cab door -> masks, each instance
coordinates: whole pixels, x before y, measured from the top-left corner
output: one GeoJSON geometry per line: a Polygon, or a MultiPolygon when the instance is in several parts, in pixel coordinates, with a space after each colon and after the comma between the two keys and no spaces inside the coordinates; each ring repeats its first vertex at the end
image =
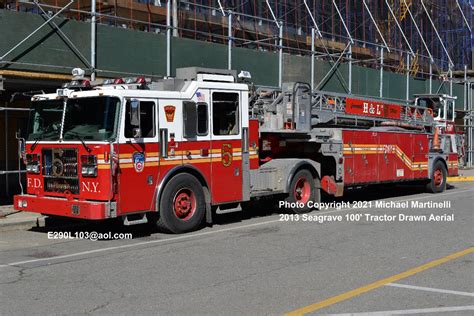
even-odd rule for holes
{"type": "Polygon", "coordinates": [[[233,91],[215,90],[211,92],[211,175],[212,204],[219,204],[243,200],[242,199],[242,103],[240,91],[233,91]]]}
{"type": "Polygon", "coordinates": [[[157,100],[151,99],[125,99],[122,120],[119,150],[118,191],[118,203],[120,214],[149,210],[153,209],[153,198],[157,179],[159,175],[158,130],[157,124],[158,120],[157,100]],[[139,106],[139,116],[131,117],[132,107],[139,106]]]}

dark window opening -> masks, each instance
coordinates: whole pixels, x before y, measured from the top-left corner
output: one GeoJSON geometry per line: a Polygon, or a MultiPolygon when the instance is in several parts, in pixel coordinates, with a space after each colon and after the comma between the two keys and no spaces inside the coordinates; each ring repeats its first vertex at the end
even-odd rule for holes
{"type": "MultiPolygon", "coordinates": [[[[150,138],[155,136],[155,103],[147,101],[140,101],[140,120],[141,138],[150,138]]],[[[125,125],[124,134],[126,138],[133,138],[133,130],[138,127],[130,124],[130,118],[131,106],[130,101],[127,101],[125,115],[125,125]]]]}
{"type": "Polygon", "coordinates": [[[217,92],[213,94],[213,102],[212,106],[213,116],[213,135],[239,135],[239,95],[236,93],[227,93],[217,92]]]}
{"type": "Polygon", "coordinates": [[[205,103],[198,103],[197,108],[197,118],[198,122],[197,127],[197,134],[200,136],[204,136],[208,134],[208,105],[205,103]]]}

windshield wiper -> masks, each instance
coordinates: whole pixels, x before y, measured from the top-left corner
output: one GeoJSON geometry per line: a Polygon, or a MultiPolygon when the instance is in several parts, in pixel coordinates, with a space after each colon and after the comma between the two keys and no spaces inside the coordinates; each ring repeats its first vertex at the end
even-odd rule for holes
{"type": "Polygon", "coordinates": [[[66,132],[70,135],[78,138],[81,142],[84,147],[88,153],[91,153],[92,151],[87,145],[84,140],[78,133],[72,132],[66,132]]]}
{"type": "Polygon", "coordinates": [[[33,151],[37,145],[39,141],[43,139],[44,133],[41,133],[39,136],[34,138],[34,141],[36,142],[33,143],[31,147],[31,151],[33,151]]]}

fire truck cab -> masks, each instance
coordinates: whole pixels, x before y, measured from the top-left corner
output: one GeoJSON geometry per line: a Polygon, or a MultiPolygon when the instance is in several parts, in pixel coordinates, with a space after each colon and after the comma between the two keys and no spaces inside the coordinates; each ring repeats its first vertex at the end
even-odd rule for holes
{"type": "Polygon", "coordinates": [[[274,162],[264,169],[259,168],[259,148],[258,121],[249,119],[249,85],[236,82],[236,72],[194,68],[177,69],[177,77],[151,83],[142,78],[108,81],[96,86],[80,77],[51,94],[36,95],[32,99],[32,112],[29,122],[29,134],[22,152],[27,171],[26,193],[15,196],[15,207],[20,210],[60,216],[97,220],[122,216],[126,225],[143,223],[153,219],[163,229],[174,232],[181,232],[196,229],[205,217],[211,221],[211,211],[228,212],[241,210],[241,202],[249,201],[252,196],[288,192],[289,177],[297,166],[307,164],[315,175],[319,166],[316,162],[297,159],[274,162]],[[256,181],[257,169],[264,179],[256,181]]]}
{"type": "Polygon", "coordinates": [[[423,94],[419,95],[415,95],[415,99],[414,103],[418,106],[422,107],[426,107],[432,110],[434,119],[437,122],[437,126],[445,130],[446,133],[453,134],[455,133],[454,125],[455,117],[455,104],[456,98],[445,94],[423,94]]]}

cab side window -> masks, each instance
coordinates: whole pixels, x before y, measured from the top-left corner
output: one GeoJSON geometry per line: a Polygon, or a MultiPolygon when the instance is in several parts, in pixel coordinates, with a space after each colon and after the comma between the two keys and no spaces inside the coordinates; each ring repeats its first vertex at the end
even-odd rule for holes
{"type": "Polygon", "coordinates": [[[207,103],[198,103],[197,106],[197,135],[202,136],[206,136],[208,133],[208,107],[207,103]]]}
{"type": "MultiPolygon", "coordinates": [[[[148,101],[140,101],[140,120],[141,138],[153,138],[156,134],[155,121],[156,123],[155,108],[155,103],[148,101]]],[[[131,104],[128,100],[126,104],[125,115],[125,125],[124,134],[126,138],[133,138],[133,129],[137,127],[130,124],[130,120],[131,104]]]]}
{"type": "Polygon", "coordinates": [[[447,120],[450,121],[454,120],[454,103],[452,101],[448,101],[447,104],[447,120]]]}
{"type": "Polygon", "coordinates": [[[212,96],[213,131],[213,135],[239,135],[239,93],[234,93],[214,92],[212,96]]]}

